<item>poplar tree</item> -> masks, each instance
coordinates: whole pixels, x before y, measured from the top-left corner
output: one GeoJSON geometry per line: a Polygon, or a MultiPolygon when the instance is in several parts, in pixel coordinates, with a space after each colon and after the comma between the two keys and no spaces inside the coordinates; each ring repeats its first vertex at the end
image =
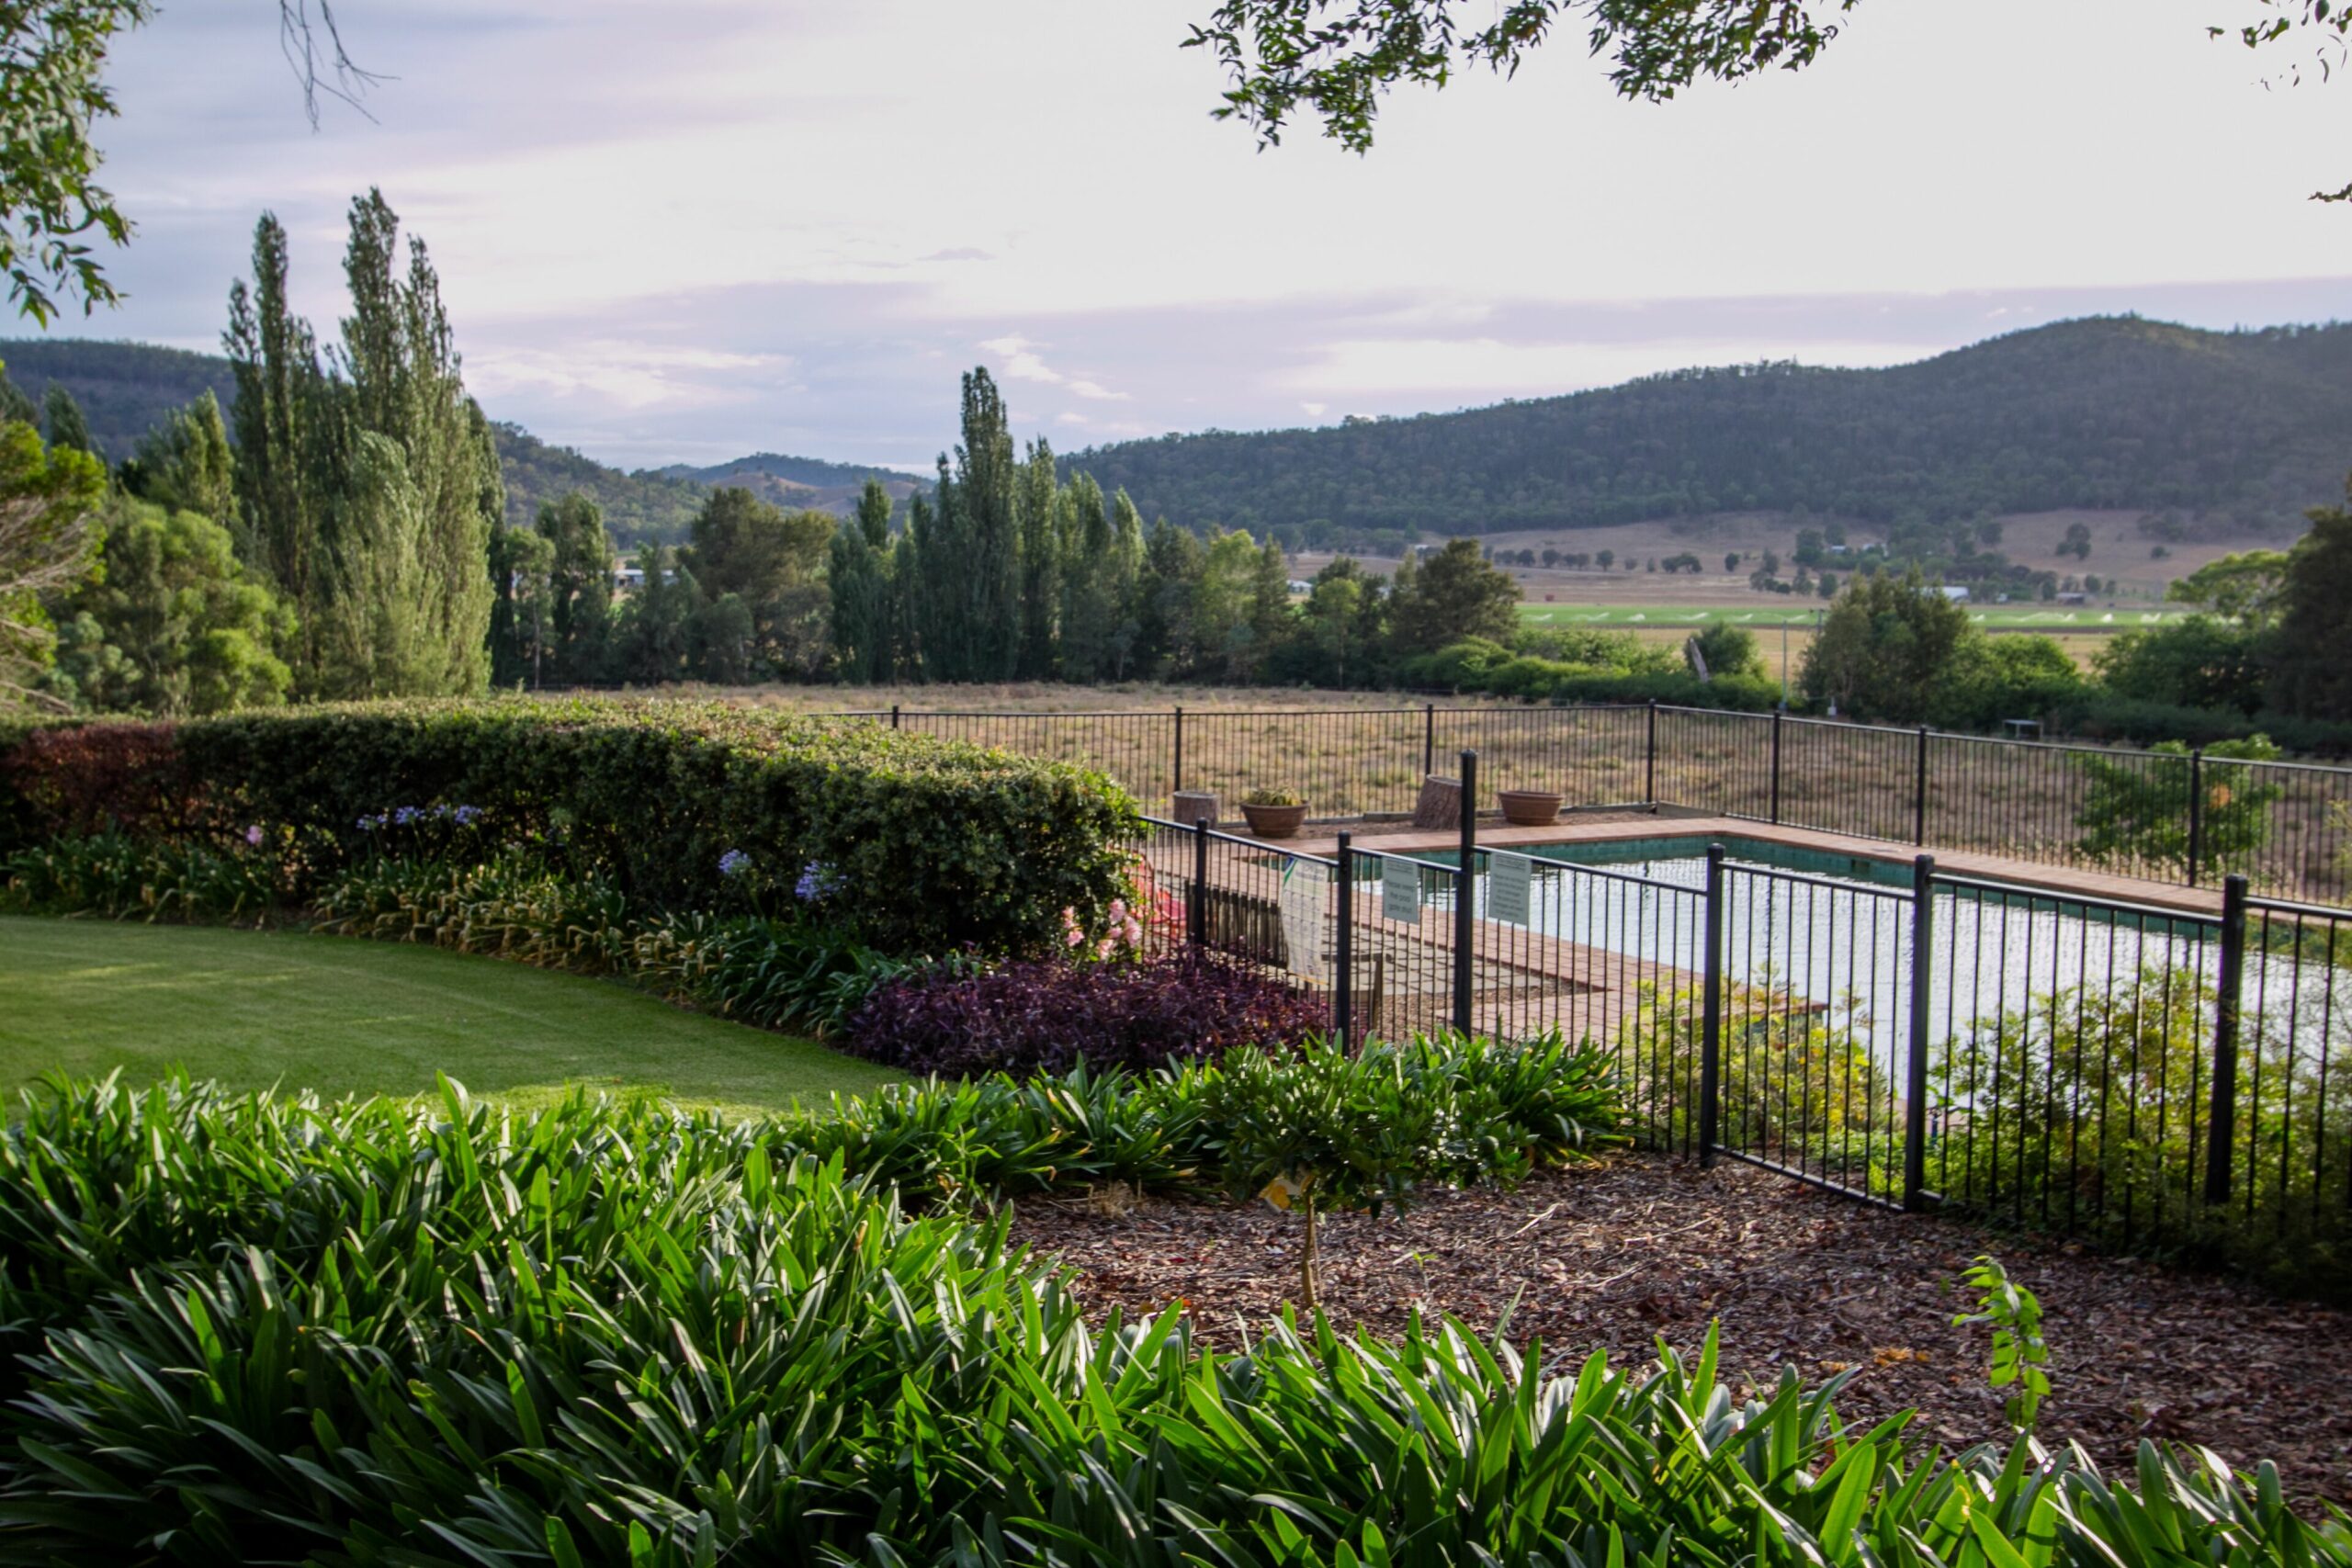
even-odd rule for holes
{"type": "Polygon", "coordinates": [[[1019,534],[1016,513],[1017,457],[1001,398],[985,367],[963,377],[962,442],[956,450],[953,468],[944,454],[938,467],[935,539],[924,539],[920,553],[925,573],[922,623],[925,637],[924,666],[929,679],[957,682],[1006,680],[1015,673],[1021,645],[1019,534]]]}
{"type": "Polygon", "coordinates": [[[47,389],[43,400],[43,412],[50,448],[74,450],[95,456],[99,455],[84,412],[68,389],[61,383],[52,383],[47,389]]]}
{"type": "Polygon", "coordinates": [[[888,679],[891,636],[888,570],[890,563],[888,531],[890,499],[879,481],[868,479],[855,514],[840,522],[830,546],[828,573],[831,610],[831,634],[837,670],[842,680],[865,685],[888,679]]]}
{"type": "Polygon", "coordinates": [[[397,217],[376,190],[352,202],[345,272],[352,303],[338,345],[322,359],[312,330],[288,310],[284,229],[267,213],[256,226],[254,285],[233,285],[225,342],[238,379],[236,490],[245,515],[239,539],[249,562],[296,604],[301,626],[292,661],[303,694],[355,696],[460,693],[481,689],[489,675],[488,633],[495,593],[488,566],[490,535],[504,506],[490,426],[463,389],[460,363],[424,243],[412,238],[401,269],[397,217]],[[400,594],[392,605],[365,596],[400,594]]]}
{"type": "Polygon", "coordinates": [[[187,406],[175,412],[141,439],[135,456],[120,466],[119,478],[127,492],[174,512],[192,512],[220,525],[237,537],[243,527],[234,491],[234,457],[219,403],[209,388],[187,406]]]}
{"type": "Polygon", "coordinates": [[[1018,491],[1021,629],[1017,672],[1025,679],[1047,680],[1055,673],[1061,573],[1070,568],[1059,547],[1067,499],[1060,485],[1049,443],[1040,437],[1032,442],[1018,491]]]}

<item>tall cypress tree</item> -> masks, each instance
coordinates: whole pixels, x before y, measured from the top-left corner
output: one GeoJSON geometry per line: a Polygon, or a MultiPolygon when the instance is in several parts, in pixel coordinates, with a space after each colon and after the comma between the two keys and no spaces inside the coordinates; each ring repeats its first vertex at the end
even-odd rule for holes
{"type": "Polygon", "coordinates": [[[890,601],[888,518],[892,503],[879,481],[868,479],[854,516],[842,520],[831,543],[828,569],[831,607],[831,636],[841,679],[870,685],[888,679],[891,665],[892,619],[890,601]]]}
{"type": "Polygon", "coordinates": [[[1059,607],[1059,575],[1066,566],[1059,548],[1060,516],[1065,502],[1049,444],[1041,437],[1032,442],[1018,490],[1021,637],[1016,671],[1024,679],[1051,679],[1057,665],[1057,627],[1059,607]]]}
{"type": "Polygon", "coordinates": [[[229,326],[222,336],[238,388],[234,407],[238,493],[244,518],[239,539],[248,562],[296,607],[299,626],[291,659],[298,691],[307,694],[319,690],[319,565],[322,522],[330,485],[323,471],[329,457],[316,426],[329,393],[310,325],[290,313],[288,294],[288,260],[285,231],[273,214],[265,212],[254,229],[253,286],[240,279],[231,286],[229,326]]]}
{"type": "Polygon", "coordinates": [[[923,616],[926,671],[933,680],[1000,682],[1014,675],[1022,643],[1018,520],[1016,516],[1017,457],[1002,399],[984,367],[963,377],[962,443],[956,448],[953,471],[943,456],[938,486],[938,550],[926,540],[921,552],[926,575],[923,616]]]}

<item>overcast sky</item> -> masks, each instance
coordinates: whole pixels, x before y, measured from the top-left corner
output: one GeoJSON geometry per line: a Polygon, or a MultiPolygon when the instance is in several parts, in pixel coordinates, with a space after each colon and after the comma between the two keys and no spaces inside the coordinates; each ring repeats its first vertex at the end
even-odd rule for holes
{"type": "Polygon", "coordinates": [[[2352,178],[2352,85],[2265,86],[2261,61],[2203,28],[2256,14],[2250,0],[1871,0],[1815,67],[1651,107],[1618,101],[1572,26],[1510,85],[1482,78],[1392,97],[1370,156],[1347,155],[1303,125],[1274,151],[1206,117],[1222,83],[1213,60],[1175,46],[1208,0],[344,0],[345,37],[361,63],[387,76],[360,114],[329,104],[314,134],[279,48],[272,0],[169,0],[159,20],[119,48],[106,175],[141,231],[110,264],[130,301],[57,331],[216,350],[228,283],[243,270],[254,216],[274,209],[292,233],[297,301],[331,334],[347,198],[374,183],[435,257],[473,389],[492,414],[626,467],[769,451],[920,467],[953,437],[958,371],[985,362],[1003,379],[1018,428],[1067,448],[1170,430],[1295,425],[1561,392],[1682,366],[1788,358],[1847,365],[1895,363],[2064,315],[2127,310],[2217,327],[2352,317],[2352,209],[2302,199],[2352,178]]]}

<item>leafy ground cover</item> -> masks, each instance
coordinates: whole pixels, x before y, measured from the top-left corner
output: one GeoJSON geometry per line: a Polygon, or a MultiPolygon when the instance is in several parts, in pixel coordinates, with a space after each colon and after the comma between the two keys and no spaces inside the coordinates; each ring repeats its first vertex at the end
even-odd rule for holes
{"type": "Polygon", "coordinates": [[[720,1562],[1293,1565],[1881,1563],[1890,1568],[2183,1563],[2342,1568],[2352,1557],[2343,1528],[2301,1523],[2271,1469],[2240,1480],[2200,1455],[2143,1450],[2131,1472],[2102,1481],[2084,1454],[2015,1441],[1952,1454],[1893,1420],[1864,1428],[1792,1370],[1746,1383],[1709,1338],[1639,1371],[1418,1322],[1392,1340],[1283,1322],[1232,1353],[1203,1346],[1181,1311],[1091,1319],[1064,1283],[1009,1244],[1005,1219],[912,1218],[801,1141],[821,1122],[741,1123],[575,1102],[526,1119],[501,1115],[450,1088],[433,1104],[344,1106],[95,1088],[34,1105],[0,1143],[0,1336],[32,1350],[1,1371],[0,1562],[494,1563],[691,1568],[720,1562]]]}
{"type": "Polygon", "coordinates": [[[325,1094],[414,1095],[433,1089],[435,1071],[458,1070],[476,1090],[506,1101],[540,1104],[572,1088],[662,1093],[687,1104],[773,1111],[801,1099],[869,1089],[899,1075],[806,1042],[689,1012],[620,985],[431,948],[300,934],[0,917],[0,1086],[14,1090],[53,1070],[87,1077],[121,1068],[131,1081],[152,1080],[179,1067],[235,1088],[312,1089],[325,1094]]]}
{"type": "MultiPolygon", "coordinates": [[[[1951,1323],[1973,1300],[1959,1280],[1973,1257],[1991,1250],[2041,1300],[2053,1391],[2041,1411],[2041,1437],[2052,1449],[2076,1441],[2101,1465],[2128,1473],[2143,1439],[2202,1444],[2239,1467],[2275,1461],[2291,1496],[2352,1505],[2352,1419],[2331,1368],[2352,1342],[2352,1313],[2270,1296],[2241,1283],[1925,1216],[1890,1213],[1729,1162],[1707,1171],[1650,1156],[1622,1156],[1604,1166],[1536,1174],[1516,1190],[1429,1191],[1404,1215],[1333,1214],[1323,1222],[1318,1301],[1340,1332],[1399,1333],[1416,1313],[1455,1313],[1477,1334],[1539,1338],[1573,1360],[1598,1348],[1623,1364],[1651,1354],[1654,1338],[1690,1346],[1719,1324],[1724,1363],[1759,1386],[1792,1368],[1807,1382],[1848,1376],[1838,1407],[1864,1425],[1916,1408],[1912,1436],[1955,1449],[2004,1437],[2003,1395],[1986,1385],[1987,1332],[1951,1323]]],[[[1293,1294],[1303,1234],[1294,1218],[1267,1207],[1154,1199],[1112,1202],[1097,1197],[1023,1202],[1012,1235],[1076,1270],[1076,1292],[1091,1314],[1146,1313],[1179,1302],[1203,1340],[1230,1349],[1293,1294]]]]}

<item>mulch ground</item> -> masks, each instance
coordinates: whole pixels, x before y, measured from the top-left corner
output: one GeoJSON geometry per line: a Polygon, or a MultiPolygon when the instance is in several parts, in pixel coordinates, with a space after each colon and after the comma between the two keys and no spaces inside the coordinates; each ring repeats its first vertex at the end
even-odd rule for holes
{"type": "MultiPolygon", "coordinates": [[[[1548,1372],[1570,1368],[1599,1346],[1623,1366],[1651,1359],[1654,1337],[1695,1349],[1712,1319],[1721,1322],[1724,1368],[1768,1387],[1792,1363],[1809,1381],[1853,1369],[1840,1414],[1866,1424],[1905,1407],[1920,1410],[1914,1434],[1951,1446],[2005,1437],[2001,1401],[1984,1382],[1988,1332],[1951,1322],[1968,1306],[1957,1278],[1976,1254],[1991,1251],[2042,1302],[2054,1393],[2042,1411],[2044,1441],[2078,1440],[2104,1466],[2128,1467],[2141,1438],[2198,1442],[2243,1468],[2267,1457],[2278,1463],[2290,1497],[2352,1505],[2352,1314],[2267,1296],[2233,1282],[1863,1205],[1747,1167],[1706,1170],[1660,1159],[1628,1156],[1539,1176],[1514,1191],[1433,1192],[1405,1216],[1332,1216],[1322,1226],[1321,1299],[1334,1324],[1396,1335],[1412,1312],[1453,1314],[1484,1333],[1508,1310],[1514,1340],[1543,1337],[1548,1372]]],[[[1230,1349],[1248,1325],[1273,1319],[1295,1290],[1303,1222],[1261,1204],[1094,1199],[1026,1201],[1015,1220],[1015,1237],[1072,1267],[1090,1309],[1150,1313],[1182,1299],[1205,1339],[1230,1349]]]]}

